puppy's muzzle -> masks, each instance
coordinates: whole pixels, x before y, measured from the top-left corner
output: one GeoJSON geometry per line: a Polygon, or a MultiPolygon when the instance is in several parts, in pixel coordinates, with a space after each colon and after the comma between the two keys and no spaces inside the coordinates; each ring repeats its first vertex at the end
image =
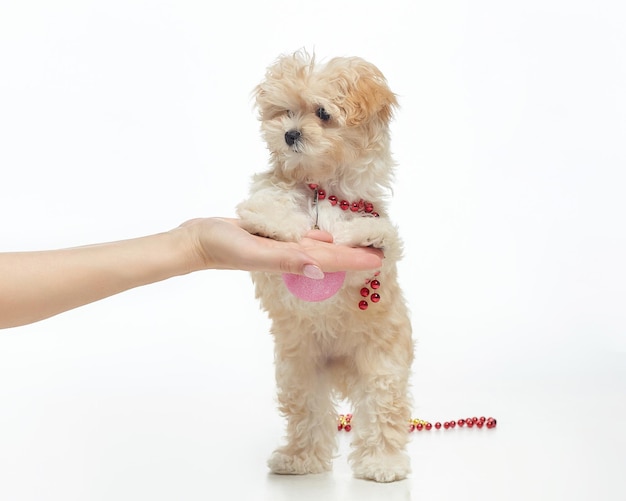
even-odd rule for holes
{"type": "Polygon", "coordinates": [[[285,133],[285,139],[286,143],[290,146],[293,146],[301,136],[301,132],[296,130],[291,130],[285,133]]]}

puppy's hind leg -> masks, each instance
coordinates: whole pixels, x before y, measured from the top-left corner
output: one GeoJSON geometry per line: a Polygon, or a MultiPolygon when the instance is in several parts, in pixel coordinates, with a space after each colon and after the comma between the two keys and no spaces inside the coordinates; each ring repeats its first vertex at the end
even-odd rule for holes
{"type": "MultiPolygon", "coordinates": [[[[353,450],[349,458],[355,477],[382,482],[390,482],[403,479],[410,473],[410,460],[405,448],[409,438],[410,403],[407,393],[409,371],[399,370],[376,373],[361,373],[357,376],[359,380],[354,389],[354,416],[352,421],[355,438],[352,443],[353,450]]],[[[391,360],[379,360],[376,366],[384,368],[394,367],[391,360]]],[[[368,356],[370,360],[377,356],[371,352],[368,356]]],[[[378,354],[384,359],[384,354],[378,354]]]]}
{"type": "Polygon", "coordinates": [[[325,373],[318,371],[310,361],[304,361],[299,358],[288,360],[277,360],[277,368],[278,398],[281,412],[287,417],[286,444],[274,451],[267,463],[271,471],[278,474],[302,474],[319,473],[330,470],[336,449],[336,416],[330,389],[329,379],[325,373]]]}

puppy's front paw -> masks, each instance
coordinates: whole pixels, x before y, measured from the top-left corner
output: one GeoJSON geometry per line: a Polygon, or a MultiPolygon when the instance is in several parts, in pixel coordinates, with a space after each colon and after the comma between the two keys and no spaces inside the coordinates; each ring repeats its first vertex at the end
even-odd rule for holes
{"type": "Polygon", "coordinates": [[[249,198],[237,205],[237,213],[241,221],[242,227],[251,233],[282,241],[298,241],[312,226],[311,216],[305,210],[294,192],[266,186],[256,186],[249,198]]]}
{"type": "Polygon", "coordinates": [[[364,236],[360,242],[358,242],[358,246],[363,247],[373,247],[379,249],[385,249],[388,245],[389,240],[385,234],[377,234],[375,235],[370,235],[364,236]]]}
{"type": "Polygon", "coordinates": [[[333,232],[335,238],[335,242],[339,244],[362,247],[372,247],[383,249],[387,258],[391,258],[398,259],[401,253],[401,242],[399,238],[397,230],[387,219],[370,217],[360,217],[337,225],[333,232]]]}
{"type": "Polygon", "coordinates": [[[241,221],[241,226],[250,233],[282,241],[299,241],[302,236],[310,228],[308,219],[303,215],[295,215],[291,218],[279,218],[272,216],[242,209],[238,210],[241,221]]]}
{"type": "Polygon", "coordinates": [[[296,455],[291,455],[279,449],[274,452],[269,459],[267,464],[271,471],[276,474],[297,475],[320,473],[331,470],[331,462],[322,460],[316,456],[304,453],[296,455]]]}
{"type": "Polygon", "coordinates": [[[379,455],[363,456],[353,462],[352,467],[355,477],[385,483],[405,479],[410,472],[410,460],[407,453],[399,452],[391,455],[379,455]]]}

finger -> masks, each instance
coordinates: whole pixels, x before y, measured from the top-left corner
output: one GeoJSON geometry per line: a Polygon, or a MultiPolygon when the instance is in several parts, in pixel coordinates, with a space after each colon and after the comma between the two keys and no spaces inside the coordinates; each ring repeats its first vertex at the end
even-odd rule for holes
{"type": "Polygon", "coordinates": [[[382,261],[384,257],[383,253],[379,249],[367,248],[345,248],[345,253],[337,256],[338,266],[340,270],[352,270],[356,271],[363,270],[370,270],[379,269],[382,265],[382,261]]]}
{"type": "Polygon", "coordinates": [[[344,271],[361,271],[379,269],[382,265],[383,254],[380,250],[368,248],[355,248],[336,246],[333,249],[318,247],[307,249],[307,253],[318,261],[325,272],[344,271]]]}
{"type": "Polygon", "coordinates": [[[333,235],[326,231],[322,230],[315,229],[317,230],[311,230],[306,233],[304,237],[310,238],[314,240],[320,241],[328,243],[333,243],[333,235]]]}

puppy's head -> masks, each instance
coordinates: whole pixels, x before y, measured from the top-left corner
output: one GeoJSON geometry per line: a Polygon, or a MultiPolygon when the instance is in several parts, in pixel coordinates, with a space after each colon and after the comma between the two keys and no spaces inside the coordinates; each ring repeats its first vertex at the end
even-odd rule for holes
{"type": "Polygon", "coordinates": [[[383,75],[374,65],[356,57],[346,57],[335,58],[322,65],[317,65],[314,57],[303,51],[280,57],[267,71],[265,80],[255,89],[255,97],[261,123],[261,131],[271,153],[274,165],[287,180],[296,181],[322,182],[339,178],[347,174],[343,171],[356,165],[361,167],[371,164],[376,156],[388,154],[388,126],[394,109],[397,105],[396,97],[390,90],[383,75]]]}

